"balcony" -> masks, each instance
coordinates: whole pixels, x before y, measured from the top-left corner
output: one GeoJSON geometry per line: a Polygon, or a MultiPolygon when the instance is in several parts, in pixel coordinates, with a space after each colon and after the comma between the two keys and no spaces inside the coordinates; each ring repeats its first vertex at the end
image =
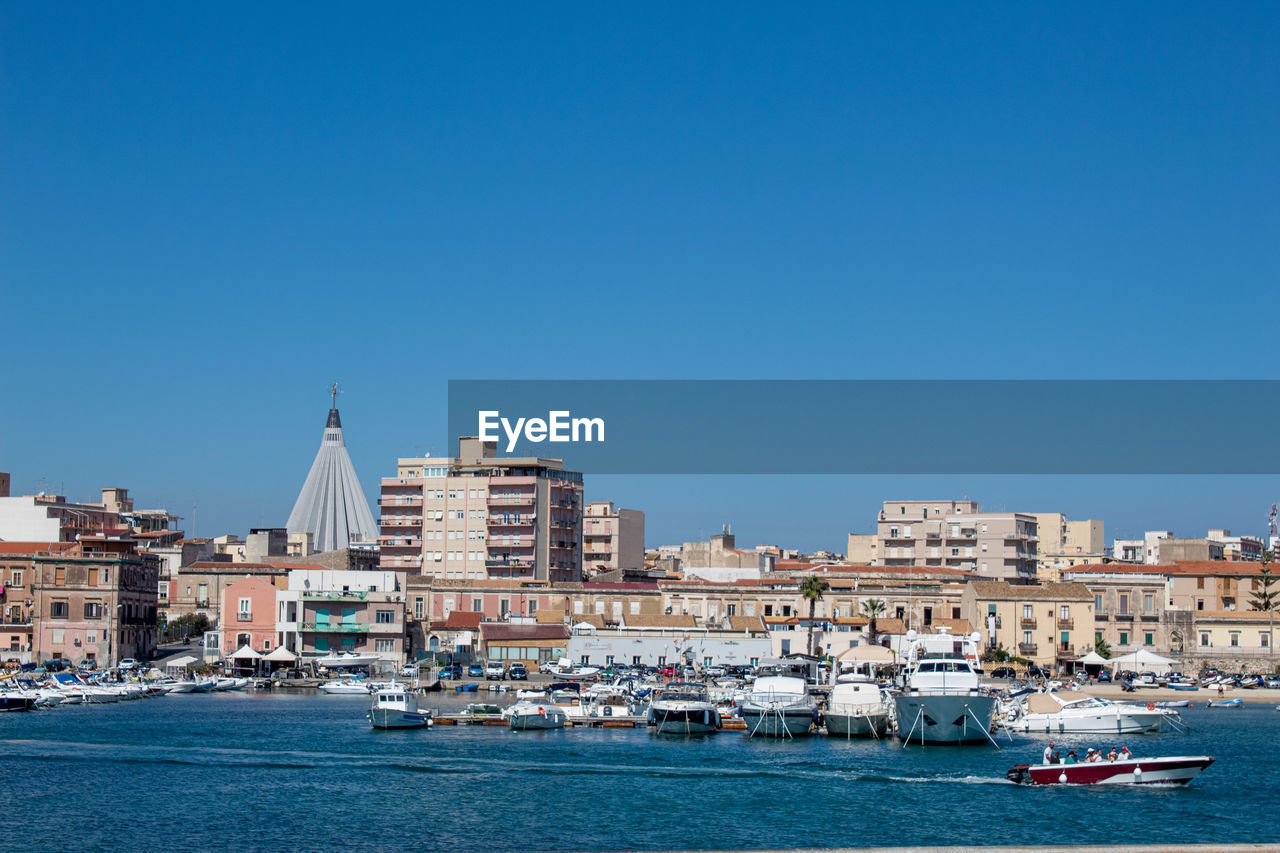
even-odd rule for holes
{"type": "Polygon", "coordinates": [[[530,526],[535,523],[535,517],[531,515],[522,516],[518,515],[500,517],[491,515],[488,521],[488,527],[501,527],[530,526]]]}
{"type": "Polygon", "coordinates": [[[1060,618],[1057,622],[1057,625],[1060,630],[1070,630],[1074,628],[1074,622],[1071,618],[1065,619],[1060,618]]]}
{"type": "Polygon", "coordinates": [[[300,629],[305,632],[324,633],[367,634],[370,630],[370,624],[350,623],[329,623],[303,622],[300,629]]]}
{"type": "Polygon", "coordinates": [[[1114,614],[1113,618],[1117,621],[1122,621],[1133,622],[1135,617],[1133,613],[1125,612],[1114,614]]]}
{"type": "Polygon", "coordinates": [[[237,612],[237,622],[249,622],[253,621],[251,613],[247,612],[237,612]]]}
{"type": "Polygon", "coordinates": [[[1144,613],[1139,617],[1142,622],[1147,622],[1154,623],[1159,621],[1159,615],[1154,613],[1144,613]]]}
{"type": "Polygon", "coordinates": [[[302,596],[303,601],[358,601],[363,602],[367,600],[369,592],[365,591],[307,591],[302,596]]]}
{"type": "Polygon", "coordinates": [[[535,495],[498,495],[491,492],[487,500],[488,505],[493,506],[529,506],[534,504],[535,500],[535,495]]]}
{"type": "Polygon", "coordinates": [[[1033,643],[1018,643],[1018,650],[1021,655],[1034,655],[1037,651],[1037,645],[1033,643]]]}
{"type": "Polygon", "coordinates": [[[1107,621],[1111,618],[1108,614],[1099,612],[1100,613],[1095,614],[1095,621],[1101,621],[1099,622],[1107,621]]]}
{"type": "Polygon", "coordinates": [[[499,568],[533,568],[532,563],[527,561],[516,559],[490,559],[485,562],[486,569],[499,568]]]}
{"type": "Polygon", "coordinates": [[[1021,628],[1035,628],[1038,621],[1034,618],[1023,617],[1020,621],[1021,628]]]}
{"type": "Polygon", "coordinates": [[[422,506],[423,498],[419,495],[414,496],[392,496],[382,497],[377,500],[378,506],[383,507],[406,506],[422,506]]]}
{"type": "Polygon", "coordinates": [[[421,525],[423,519],[419,516],[390,516],[388,517],[382,517],[379,521],[380,526],[385,527],[408,527],[421,525]]]}

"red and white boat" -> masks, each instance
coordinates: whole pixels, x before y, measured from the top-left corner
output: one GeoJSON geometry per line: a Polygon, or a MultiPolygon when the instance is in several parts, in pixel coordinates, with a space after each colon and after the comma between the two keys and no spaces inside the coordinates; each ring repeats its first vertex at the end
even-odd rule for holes
{"type": "Polygon", "coordinates": [[[1214,762],[1214,758],[1206,756],[1176,756],[1135,758],[1124,760],[1062,764],[1016,765],[1007,772],[1007,777],[1014,782],[1029,782],[1036,785],[1061,784],[1091,785],[1096,784],[1185,784],[1214,762]]]}

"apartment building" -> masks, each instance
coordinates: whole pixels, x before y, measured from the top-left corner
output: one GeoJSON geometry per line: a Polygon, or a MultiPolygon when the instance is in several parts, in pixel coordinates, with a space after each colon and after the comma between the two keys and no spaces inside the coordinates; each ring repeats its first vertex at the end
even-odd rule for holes
{"type": "Polygon", "coordinates": [[[1230,529],[1209,529],[1207,539],[1223,544],[1223,559],[1231,560],[1261,561],[1265,547],[1262,539],[1258,537],[1244,536],[1232,536],[1230,529]]]}
{"type": "Polygon", "coordinates": [[[983,636],[986,648],[1001,648],[1013,655],[1047,666],[1061,665],[1092,650],[1095,638],[1094,598],[1085,584],[1070,582],[1036,585],[976,580],[966,585],[961,598],[962,614],[983,636]]]}
{"type": "Polygon", "coordinates": [[[230,654],[246,646],[261,654],[267,654],[280,644],[276,628],[277,594],[287,581],[287,576],[244,577],[229,584],[222,590],[221,610],[222,614],[220,648],[230,654]]]}
{"type": "MultiPolygon", "coordinates": [[[[157,584],[159,559],[138,551],[129,539],[82,535],[77,543],[49,543],[31,554],[32,579],[28,585],[30,600],[32,658],[38,661],[59,657],[76,663],[87,660],[101,666],[114,666],[119,660],[131,657],[145,659],[153,655],[157,645],[157,584]]],[[[7,549],[15,543],[5,543],[7,549]]]]}
{"type": "Polygon", "coordinates": [[[594,574],[620,569],[631,569],[638,570],[644,568],[644,513],[639,510],[616,508],[612,501],[589,502],[585,508],[582,521],[583,559],[584,570],[594,574]]]}
{"type": "Polygon", "coordinates": [[[1075,566],[1102,562],[1105,555],[1105,535],[1104,522],[1100,520],[1068,520],[1063,513],[1033,513],[1037,524],[1039,562],[1036,575],[1043,582],[1058,581],[1063,570],[1075,566]]]}
{"type": "Polygon", "coordinates": [[[846,562],[855,565],[865,565],[869,566],[878,564],[878,536],[874,534],[851,534],[847,538],[847,545],[846,562]]]}
{"type": "Polygon", "coordinates": [[[181,517],[159,510],[136,510],[126,488],[103,488],[101,503],[85,503],[69,502],[63,495],[0,496],[0,540],[34,542],[75,542],[80,535],[119,535],[129,533],[143,533],[165,530],[181,517]]]}
{"type": "Polygon", "coordinates": [[[397,460],[397,476],[381,480],[380,516],[381,568],[454,580],[510,579],[572,582],[582,578],[582,474],[564,469],[562,460],[533,457],[498,457],[495,443],[467,437],[460,439],[458,458],[404,458],[397,460]]]}
{"type": "Polygon", "coordinates": [[[1172,588],[1169,567],[1109,564],[1078,567],[1064,571],[1064,580],[1085,584],[1094,599],[1095,643],[1103,639],[1116,655],[1143,649],[1161,654],[1182,652],[1190,640],[1191,609],[1175,607],[1171,593],[1172,588]]]}
{"type": "Polygon", "coordinates": [[[1036,517],[1022,513],[982,513],[976,501],[885,501],[877,522],[877,553],[881,565],[943,567],[965,570],[986,578],[1030,580],[1035,578],[1039,559],[1036,517]]]}
{"type": "Polygon", "coordinates": [[[388,571],[355,571],[312,568],[295,568],[288,571],[287,586],[276,594],[276,632],[281,644],[304,659],[348,652],[376,654],[388,667],[403,662],[404,653],[406,593],[404,575],[388,571]]]}

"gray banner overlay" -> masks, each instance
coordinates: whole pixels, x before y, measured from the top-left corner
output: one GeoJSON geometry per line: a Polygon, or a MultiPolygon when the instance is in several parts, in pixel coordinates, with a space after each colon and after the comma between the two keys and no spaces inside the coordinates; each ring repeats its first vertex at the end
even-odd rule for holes
{"type": "Polygon", "coordinates": [[[1280,423],[1280,380],[1173,381],[999,380],[450,380],[448,422],[450,455],[456,452],[458,437],[478,435],[483,411],[500,456],[563,457],[566,469],[604,474],[1280,474],[1277,427],[1280,423]]]}

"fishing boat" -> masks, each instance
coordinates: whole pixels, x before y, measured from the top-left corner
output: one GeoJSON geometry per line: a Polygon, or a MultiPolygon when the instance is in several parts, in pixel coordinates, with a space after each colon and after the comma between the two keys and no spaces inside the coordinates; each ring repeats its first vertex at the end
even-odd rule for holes
{"type": "Polygon", "coordinates": [[[373,703],[367,715],[372,726],[379,729],[407,729],[427,727],[433,724],[431,712],[419,709],[416,695],[409,692],[401,685],[393,683],[383,686],[373,694],[373,703]]]}
{"type": "Polygon", "coordinates": [[[807,691],[805,679],[785,676],[766,676],[756,680],[741,707],[741,715],[746,723],[748,736],[783,737],[805,736],[811,733],[816,713],[816,704],[807,691]]]}
{"type": "Polygon", "coordinates": [[[370,691],[368,685],[359,681],[349,680],[335,680],[319,685],[319,690],[327,694],[334,695],[368,695],[370,691]]]}
{"type": "Polygon", "coordinates": [[[913,629],[907,632],[906,639],[909,645],[908,665],[901,692],[893,697],[898,737],[906,742],[918,742],[923,745],[957,745],[983,743],[991,740],[989,731],[996,713],[997,697],[981,689],[976,661],[980,634],[954,637],[941,628],[936,635],[921,637],[913,629]]]}
{"type": "Polygon", "coordinates": [[[715,705],[710,701],[707,686],[697,683],[673,682],[661,688],[651,703],[648,715],[649,721],[660,734],[705,734],[719,731],[722,727],[720,715],[715,705]]]}
{"type": "Polygon", "coordinates": [[[1007,778],[1014,782],[1038,785],[1061,784],[1089,785],[1096,784],[1185,784],[1214,762],[1214,758],[1206,756],[1177,756],[1169,757],[1130,758],[1124,760],[1061,764],[1016,765],[1007,772],[1007,778]]]}
{"type": "Polygon", "coordinates": [[[455,685],[455,692],[478,692],[478,683],[472,682],[467,683],[463,683],[455,685]]]}
{"type": "Polygon", "coordinates": [[[1216,708],[1235,708],[1243,706],[1243,700],[1239,697],[1227,700],[1211,700],[1207,703],[1207,707],[1216,708]]]}
{"type": "Polygon", "coordinates": [[[1005,725],[1012,731],[1033,734],[1037,733],[1052,734],[1077,733],[1133,734],[1156,733],[1171,729],[1179,716],[1176,711],[1159,707],[1152,701],[1142,705],[1119,703],[1096,697],[1071,698],[1052,692],[1031,694],[1012,719],[1006,718],[1005,725]]]}
{"type": "Polygon", "coordinates": [[[569,681],[592,681],[599,678],[600,669],[596,667],[584,666],[576,666],[567,658],[561,658],[549,669],[549,673],[555,677],[569,681]]]}
{"type": "Polygon", "coordinates": [[[829,736],[851,737],[881,737],[887,733],[889,716],[889,710],[885,705],[879,686],[870,680],[850,680],[839,682],[833,686],[825,714],[826,731],[829,736]]]}
{"type": "Polygon", "coordinates": [[[507,709],[505,714],[512,730],[543,730],[564,728],[567,720],[566,710],[553,704],[525,701],[521,701],[507,709]]]}

